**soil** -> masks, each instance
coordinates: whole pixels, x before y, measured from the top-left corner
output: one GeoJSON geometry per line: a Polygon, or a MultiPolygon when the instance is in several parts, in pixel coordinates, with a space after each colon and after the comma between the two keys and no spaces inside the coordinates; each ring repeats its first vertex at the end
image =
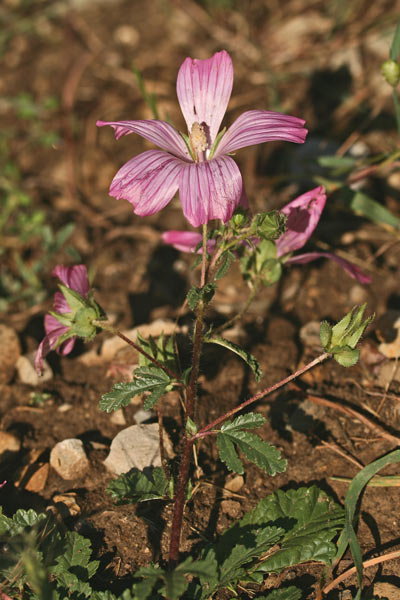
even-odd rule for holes
{"type": "MultiPolygon", "coordinates": [[[[378,71],[386,57],[396,22],[392,2],[352,3],[347,7],[293,0],[284,3],[242,2],[201,3],[160,0],[153,2],[22,2],[7,0],[0,16],[8,15],[7,37],[2,41],[3,69],[0,91],[9,101],[25,91],[39,103],[49,96],[59,97],[59,108],[39,119],[44,132],[57,132],[57,141],[47,149],[37,141],[33,121],[19,118],[11,101],[0,106],[0,119],[9,134],[10,155],[21,175],[21,187],[45,213],[55,231],[71,221],[76,227],[67,244],[93,275],[97,299],[120,330],[161,319],[174,319],[179,327],[191,327],[194,315],[180,307],[191,284],[197,281],[198,271],[190,271],[191,258],[161,244],[164,229],[187,229],[177,198],[159,214],[143,219],[134,215],[128,202],[111,199],[106,191],[118,167],[150,145],[134,134],[115,142],[110,129],[96,130],[95,120],[152,118],[132,71],[132,60],[142,73],[149,92],[156,94],[160,113],[184,129],[174,89],[177,70],[185,56],[207,57],[224,46],[232,55],[235,71],[234,91],[226,118],[229,123],[241,112],[252,108],[276,109],[308,119],[309,142],[302,148],[272,142],[237,153],[252,211],[281,207],[294,196],[315,186],[311,165],[323,146],[333,153],[352,136],[372,155],[392,150],[397,142],[390,95],[378,71]]],[[[4,512],[10,516],[18,508],[46,509],[58,494],[74,493],[76,513],[64,513],[65,524],[92,539],[94,557],[101,561],[97,583],[99,589],[124,590],[135,568],[166,557],[171,504],[114,505],[106,491],[110,476],[103,464],[116,433],[133,423],[138,404],[123,409],[126,424],[118,425],[97,407],[101,396],[116,382],[114,364],[85,364],[82,357],[89,348],[79,344],[69,357],[48,356],[55,376],[34,388],[19,382],[16,375],[0,388],[1,430],[17,434],[23,447],[15,462],[0,465],[0,479],[9,482],[0,494],[4,512]],[[50,468],[44,488],[34,493],[19,481],[22,463],[47,464],[53,445],[66,438],[81,438],[92,467],[84,478],[66,482],[50,468]],[[49,394],[43,405],[32,405],[32,391],[49,394]]],[[[196,493],[186,508],[182,545],[183,554],[201,539],[212,539],[272,491],[315,483],[343,504],[349,480],[365,465],[393,449],[400,434],[399,383],[388,380],[386,389],[381,386],[367,359],[346,370],[331,360],[293,384],[259,402],[255,408],[268,419],[259,435],[277,446],[288,461],[287,471],[272,478],[247,463],[243,487],[227,501],[222,492],[230,474],[219,461],[213,441],[208,438],[199,447],[200,476],[196,493]],[[350,407],[383,429],[378,431],[361,420],[339,411],[338,406],[350,407]],[[314,397],[330,400],[335,408],[314,403],[314,397]]],[[[310,321],[337,320],[356,303],[367,302],[368,312],[383,317],[390,310],[399,310],[399,240],[394,231],[347,212],[330,200],[308,249],[331,251],[351,259],[373,278],[371,284],[363,287],[348,276],[336,263],[324,260],[287,269],[278,285],[263,289],[244,319],[238,338],[260,362],[264,375],[259,385],[241,360],[227,351],[206,348],[201,365],[197,422],[205,424],[253,393],[283,378],[320,352],[304,344],[299,329],[310,321]]],[[[368,487],[362,497],[358,535],[364,559],[399,548],[399,488],[368,487]]],[[[56,288],[50,273],[54,264],[75,262],[64,246],[40,275],[48,299],[27,306],[22,299],[11,304],[1,320],[17,330],[24,352],[35,350],[43,335],[42,320],[56,288]]],[[[222,282],[206,317],[221,323],[236,312],[248,295],[236,264],[222,282]]],[[[363,179],[363,189],[399,217],[399,177],[394,166],[363,179]]],[[[323,566],[306,564],[266,580],[269,587],[288,581],[304,590],[304,598],[317,598],[317,585],[323,576],[323,566]]],[[[365,570],[365,585],[390,584],[400,592],[400,564],[398,559],[365,570]]],[[[177,450],[182,416],[178,397],[171,392],[164,403],[165,426],[177,450]]],[[[42,251],[40,237],[28,245],[17,240],[17,252],[29,270],[42,251]]],[[[373,326],[364,341],[365,355],[378,340],[379,326],[373,326]]],[[[357,582],[353,576],[326,597],[333,600],[357,582]]],[[[11,271],[16,272],[15,253],[5,253],[11,271]]],[[[341,571],[351,566],[350,554],[345,556],[341,571]]],[[[100,334],[92,346],[97,349],[107,334],[100,334]]],[[[252,591],[239,591],[240,598],[252,598],[252,591]]],[[[383,474],[397,474],[398,468],[391,465],[383,474]]],[[[234,597],[229,592],[220,592],[218,599],[234,597]]]]}

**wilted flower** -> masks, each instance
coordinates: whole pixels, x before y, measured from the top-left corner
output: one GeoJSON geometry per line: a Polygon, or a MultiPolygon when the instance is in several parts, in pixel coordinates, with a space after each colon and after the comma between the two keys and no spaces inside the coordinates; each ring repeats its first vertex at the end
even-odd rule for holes
{"type": "Polygon", "coordinates": [[[102,317],[102,312],[100,308],[92,298],[89,292],[89,286],[86,265],[77,265],[69,267],[58,265],[52,270],[52,275],[59,278],[61,282],[60,287],[61,291],[55,293],[53,307],[55,312],[45,315],[44,322],[46,335],[38,347],[35,358],[35,368],[39,375],[43,371],[43,358],[52,350],[56,349],[59,354],[66,355],[72,351],[77,336],[86,339],[93,338],[97,330],[92,321],[102,317]]]}
{"type": "Polygon", "coordinates": [[[302,119],[274,112],[259,110],[247,111],[237,118],[227,131],[218,132],[230,98],[233,82],[233,66],[229,54],[224,50],[205,60],[186,58],[179,70],[177,81],[177,94],[180,106],[188,128],[188,136],[180,133],[169,123],[158,120],[142,120],[109,122],[97,121],[98,126],[111,125],[114,129],[116,138],[135,132],[163,149],[146,151],[128,161],[118,172],[111,183],[110,195],[119,199],[126,199],[133,205],[135,213],[141,216],[154,214],[166,206],[179,188],[183,212],[189,223],[195,227],[214,219],[228,221],[239,204],[243,195],[242,178],[238,167],[229,154],[243,147],[274,140],[284,140],[303,144],[307,133],[302,119]]]}
{"type": "MultiPolygon", "coordinates": [[[[338,263],[352,277],[363,283],[370,283],[370,277],[362,272],[356,265],[334,254],[325,252],[311,252],[292,256],[291,253],[303,247],[310,237],[319,221],[326,202],[326,195],[324,187],[320,186],[300,196],[283,207],[280,211],[287,216],[286,231],[276,241],[276,256],[286,263],[297,264],[304,264],[322,257],[328,258],[338,263]]],[[[194,252],[196,247],[201,241],[202,237],[200,233],[171,230],[162,234],[163,241],[181,251],[188,252],[194,252]]],[[[213,251],[216,241],[211,239],[208,243],[209,252],[213,251]]]]}

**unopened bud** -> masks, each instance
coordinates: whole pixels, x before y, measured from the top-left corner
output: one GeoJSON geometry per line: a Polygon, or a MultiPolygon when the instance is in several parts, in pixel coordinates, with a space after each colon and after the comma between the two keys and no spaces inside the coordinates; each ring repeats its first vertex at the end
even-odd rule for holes
{"type": "Polygon", "coordinates": [[[394,88],[397,86],[400,80],[400,65],[395,61],[390,59],[386,61],[382,64],[381,70],[382,74],[386,81],[390,85],[394,88]]]}

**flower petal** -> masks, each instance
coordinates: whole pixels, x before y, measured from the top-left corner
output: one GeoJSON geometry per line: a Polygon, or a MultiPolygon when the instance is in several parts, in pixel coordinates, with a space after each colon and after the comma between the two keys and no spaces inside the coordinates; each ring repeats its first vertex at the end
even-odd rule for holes
{"type": "Polygon", "coordinates": [[[190,133],[194,122],[208,126],[208,142],[210,147],[214,142],[230,98],[233,82],[233,68],[232,61],[228,53],[224,50],[214,54],[211,58],[203,60],[186,58],[179,70],[177,81],[177,97],[190,133]]]}
{"type": "Polygon", "coordinates": [[[366,284],[371,282],[371,277],[362,272],[356,265],[332,253],[320,252],[313,252],[290,257],[287,262],[293,264],[305,264],[319,258],[324,257],[334,261],[340,265],[352,278],[357,280],[361,283],[366,284]]]}
{"type": "MultiPolygon", "coordinates": [[[[86,298],[89,291],[89,285],[86,266],[84,265],[65,266],[61,265],[57,265],[52,271],[52,275],[59,278],[64,285],[76,291],[86,298]]],[[[67,312],[69,311],[61,310],[58,312],[67,312]]]]}
{"type": "Polygon", "coordinates": [[[156,150],[151,150],[140,154],[129,161],[117,172],[110,186],[110,195],[119,199],[126,199],[133,205],[135,213],[141,216],[154,214],[166,206],[175,194],[178,188],[180,174],[187,164],[167,153],[156,150]]]}
{"type": "Polygon", "coordinates": [[[209,161],[187,165],[182,169],[179,186],[180,196],[184,215],[190,224],[195,227],[205,224],[214,219],[219,219],[225,222],[230,219],[242,196],[242,178],[238,167],[232,158],[225,156],[209,161]]]}
{"type": "Polygon", "coordinates": [[[158,120],[137,120],[133,121],[125,121],[111,122],[97,121],[96,125],[100,127],[110,125],[115,130],[115,138],[118,139],[123,136],[132,133],[136,133],[151,142],[163,149],[184,160],[191,160],[186,144],[181,136],[173,126],[166,122],[158,120]]]}
{"type": "MultiPolygon", "coordinates": [[[[43,359],[56,345],[60,337],[69,330],[69,328],[61,324],[56,318],[51,315],[46,315],[44,320],[45,324],[46,335],[38,347],[35,357],[35,370],[40,375],[43,370],[43,359]]],[[[70,347],[69,351],[73,350],[71,345],[69,343],[70,347]]],[[[66,341],[71,342],[72,338],[66,341]]]]}
{"type": "Polygon", "coordinates": [[[286,205],[280,210],[288,217],[286,225],[287,229],[285,233],[276,241],[278,257],[303,247],[313,232],[319,220],[325,205],[326,199],[326,193],[322,185],[310,191],[305,193],[286,205]]]}
{"type": "MultiPolygon", "coordinates": [[[[162,238],[164,243],[172,246],[176,249],[183,252],[193,253],[198,245],[202,240],[202,234],[197,232],[171,230],[163,233],[162,238]]],[[[210,254],[213,251],[216,241],[214,240],[208,240],[207,245],[207,249],[210,254]]],[[[199,248],[198,253],[202,253],[202,248],[199,248]]]]}
{"type": "Polygon", "coordinates": [[[282,140],[298,143],[304,143],[308,131],[304,128],[305,120],[276,112],[257,110],[251,110],[244,113],[237,118],[222,137],[215,152],[214,157],[230,153],[244,147],[269,141],[282,140]]]}

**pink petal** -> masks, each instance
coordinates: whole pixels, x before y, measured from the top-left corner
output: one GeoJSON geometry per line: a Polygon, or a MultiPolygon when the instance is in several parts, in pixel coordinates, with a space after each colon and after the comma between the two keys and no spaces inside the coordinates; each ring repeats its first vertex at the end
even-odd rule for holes
{"type": "MultiPolygon", "coordinates": [[[[89,291],[89,285],[86,266],[84,265],[76,265],[68,267],[62,265],[58,265],[52,270],[52,275],[59,278],[64,285],[76,291],[86,298],[89,291]]],[[[69,312],[63,310],[62,312],[69,312]]]]}
{"type": "Polygon", "coordinates": [[[228,53],[224,50],[214,54],[211,58],[202,60],[186,58],[179,70],[177,81],[177,95],[181,109],[190,132],[194,122],[208,126],[208,137],[209,147],[214,142],[230,98],[233,82],[233,68],[231,59],[228,53]]]}
{"type": "Polygon", "coordinates": [[[54,347],[61,336],[69,330],[69,327],[64,326],[51,315],[45,315],[45,325],[46,335],[38,347],[35,357],[35,370],[40,375],[43,370],[43,359],[54,347]]]}
{"type": "Polygon", "coordinates": [[[350,262],[336,255],[331,253],[319,252],[312,252],[299,255],[289,258],[287,262],[293,264],[305,264],[309,262],[313,261],[321,257],[325,257],[338,263],[352,278],[357,280],[361,283],[366,284],[371,282],[371,277],[362,272],[357,266],[350,262]]]}
{"type": "Polygon", "coordinates": [[[97,121],[97,126],[102,127],[109,124],[115,130],[115,138],[118,139],[123,136],[132,133],[136,133],[151,142],[163,149],[184,160],[191,160],[186,144],[181,136],[172,125],[166,122],[158,120],[138,120],[134,121],[125,121],[111,122],[97,121]]]}
{"type": "Polygon", "coordinates": [[[242,196],[242,178],[239,170],[232,158],[225,156],[209,161],[187,165],[182,169],[179,186],[180,195],[184,216],[192,226],[197,227],[214,219],[219,219],[225,222],[230,219],[242,196]]]}
{"type": "Polygon", "coordinates": [[[275,112],[256,110],[252,110],[244,113],[237,118],[221,139],[214,156],[219,156],[222,154],[227,154],[244,147],[269,141],[282,140],[298,143],[304,143],[308,131],[304,128],[305,120],[275,112]]]}
{"type": "Polygon", "coordinates": [[[62,314],[71,312],[71,309],[66,300],[64,296],[61,292],[56,292],[54,296],[53,309],[56,312],[62,314]]]}
{"type": "Polygon", "coordinates": [[[176,192],[178,188],[180,174],[187,164],[165,152],[154,150],[150,150],[138,155],[130,160],[117,172],[110,186],[110,195],[119,199],[126,199],[133,205],[135,213],[141,216],[146,216],[156,213],[168,204],[176,192]]]}
{"type": "MultiPolygon", "coordinates": [[[[198,245],[202,240],[202,234],[195,232],[172,230],[163,232],[162,237],[165,244],[172,245],[176,249],[183,252],[193,253],[198,245]]],[[[210,239],[207,243],[207,249],[210,254],[213,251],[216,241],[210,239]]],[[[202,248],[199,248],[198,253],[202,253],[202,248]]]]}
{"type": "Polygon", "coordinates": [[[313,232],[319,220],[325,205],[326,199],[325,189],[320,186],[300,196],[282,208],[281,210],[287,217],[287,231],[276,241],[278,257],[303,247],[313,232]]]}

